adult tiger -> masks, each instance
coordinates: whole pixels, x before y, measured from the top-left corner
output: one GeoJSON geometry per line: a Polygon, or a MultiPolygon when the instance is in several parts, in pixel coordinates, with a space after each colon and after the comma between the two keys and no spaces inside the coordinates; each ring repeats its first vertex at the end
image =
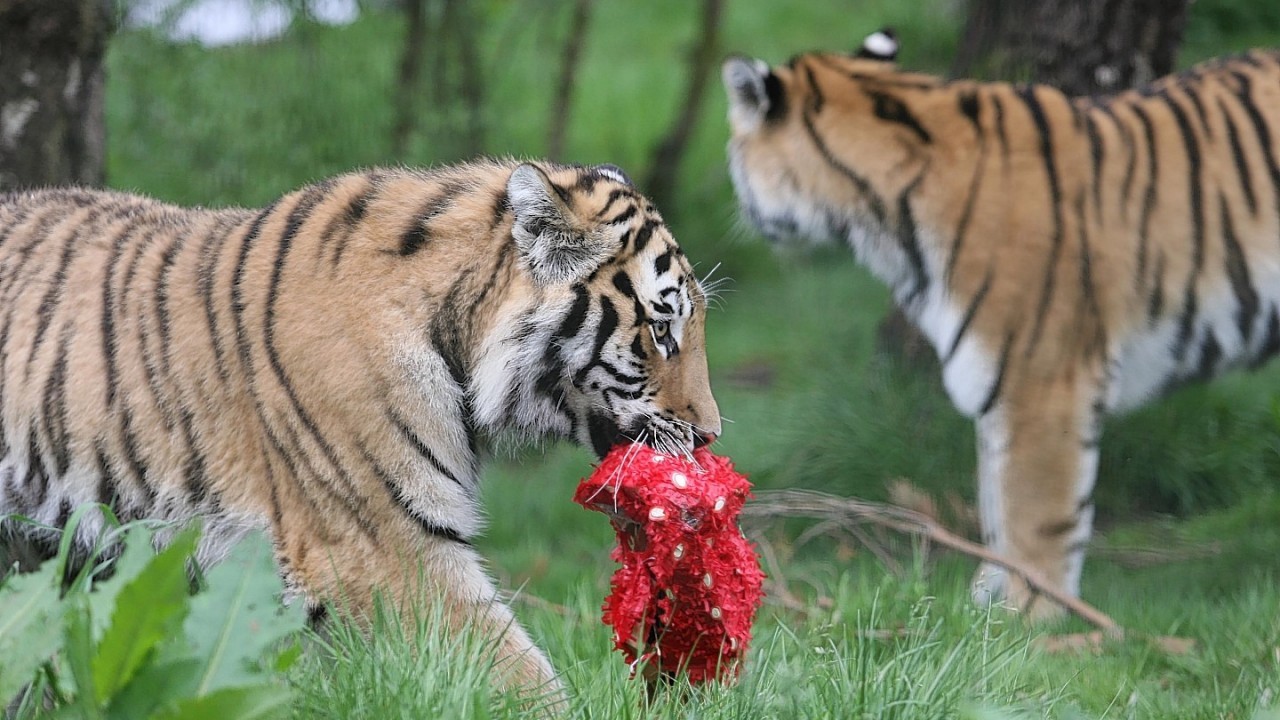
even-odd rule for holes
{"type": "MultiPolygon", "coordinates": [[[[338,596],[366,613],[376,589],[407,609],[424,576],[451,625],[473,622],[496,641],[505,684],[557,688],[551,665],[499,601],[470,541],[482,527],[477,497],[481,448],[499,435],[573,437],[600,455],[626,437],[677,453],[711,441],[722,429],[708,379],[704,342],[705,294],[660,215],[615,166],[568,167],[543,163],[483,161],[430,171],[378,169],[340,176],[302,188],[259,210],[183,209],[131,195],[69,188],[0,196],[0,510],[61,527],[80,503],[105,502],[122,518],[202,519],[205,530],[197,558],[212,563],[251,527],[269,531],[286,582],[312,605],[338,596]]],[[[77,536],[85,544],[97,538],[102,519],[90,517],[77,536]]],[[[40,532],[13,522],[11,531],[40,532]]]]}
{"type": "MultiPolygon", "coordinates": [[[[1206,63],[1138,90],[1102,97],[1071,98],[1047,86],[953,81],[898,70],[891,61],[898,47],[890,33],[872,34],[855,56],[811,52],[771,70],[764,62],[735,56],[724,63],[723,77],[730,99],[729,167],[744,212],[768,237],[798,235],[849,242],[857,259],[890,286],[895,301],[929,339],[941,360],[946,391],[959,411],[976,420],[980,511],[985,542],[994,550],[1030,565],[1058,587],[1076,596],[1093,514],[1092,496],[1103,415],[1133,407],[1184,381],[1210,377],[1237,365],[1257,366],[1280,347],[1280,51],[1259,51],[1206,63]]],[[[1059,610],[994,566],[983,566],[974,583],[980,601],[1002,596],[1037,617],[1059,610]]]]}

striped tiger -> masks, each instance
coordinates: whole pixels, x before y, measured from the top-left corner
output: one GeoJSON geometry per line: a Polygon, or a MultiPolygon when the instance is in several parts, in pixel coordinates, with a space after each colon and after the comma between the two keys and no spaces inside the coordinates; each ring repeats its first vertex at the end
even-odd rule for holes
{"type": "MultiPolygon", "coordinates": [[[[570,437],[601,456],[618,441],[637,440],[669,452],[689,452],[722,432],[709,382],[704,344],[705,292],[658,212],[615,165],[580,167],[489,160],[432,170],[378,169],[334,177],[287,194],[262,209],[185,209],[125,193],[54,188],[0,197],[0,509],[60,528],[81,503],[104,503],[122,519],[153,518],[182,524],[198,518],[204,526],[197,562],[214,563],[251,528],[268,532],[287,588],[316,611],[339,597],[361,615],[370,613],[375,590],[409,613],[420,596],[440,604],[451,627],[468,624],[491,636],[498,650],[499,683],[518,689],[560,690],[551,664],[497,598],[471,540],[481,531],[480,460],[486,449],[505,438],[570,437]]],[[[90,514],[78,527],[77,541],[89,546],[102,530],[103,518],[90,514]]],[[[6,531],[56,540],[10,518],[6,531]]]]}
{"type": "MultiPolygon", "coordinates": [[[[1055,588],[1076,597],[1094,511],[1092,499],[1104,415],[1138,406],[1185,382],[1210,378],[1234,367],[1256,367],[1280,350],[1280,51],[1258,51],[1208,62],[1140,89],[1099,97],[1069,97],[1053,87],[941,79],[896,68],[896,38],[883,30],[869,36],[856,54],[808,53],[773,68],[758,60],[732,56],[721,69],[729,100],[729,168],[742,211],[769,238],[798,236],[849,243],[858,260],[890,287],[894,301],[937,350],[946,390],[956,409],[976,422],[980,518],[985,542],[992,550],[1030,567],[1055,588]]],[[[1029,589],[1025,581],[989,564],[980,567],[973,588],[979,602],[1001,599],[1036,618],[1058,615],[1062,609],[1029,589]]]]}

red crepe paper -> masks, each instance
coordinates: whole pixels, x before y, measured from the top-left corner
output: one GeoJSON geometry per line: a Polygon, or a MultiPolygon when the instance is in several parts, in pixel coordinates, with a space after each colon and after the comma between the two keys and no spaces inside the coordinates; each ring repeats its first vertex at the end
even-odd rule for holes
{"type": "Polygon", "coordinates": [[[622,564],[612,578],[612,591],[603,604],[603,621],[614,629],[614,642],[633,669],[642,664],[668,675],[683,671],[694,684],[721,677],[735,677],[751,637],[752,620],[761,601],[763,577],[753,545],[742,534],[736,519],[752,487],[745,477],[733,470],[732,462],[701,447],[693,452],[692,459],[662,454],[642,444],[613,447],[590,477],[581,482],[573,499],[584,507],[608,514],[619,538],[611,557],[622,564]]]}

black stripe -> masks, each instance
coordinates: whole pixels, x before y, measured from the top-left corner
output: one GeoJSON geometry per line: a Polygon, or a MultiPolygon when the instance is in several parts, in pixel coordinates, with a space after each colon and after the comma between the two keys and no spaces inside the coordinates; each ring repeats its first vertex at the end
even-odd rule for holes
{"type": "Polygon", "coordinates": [[[197,293],[201,299],[208,328],[210,342],[213,350],[216,369],[219,377],[224,383],[228,382],[230,377],[226,359],[226,351],[218,327],[214,293],[217,263],[223,248],[228,245],[228,239],[235,230],[243,226],[244,217],[228,217],[223,220],[223,225],[205,235],[199,251],[200,259],[198,272],[197,293]]]}
{"type": "Polygon", "coordinates": [[[1237,99],[1249,118],[1260,146],[1260,155],[1264,160],[1272,182],[1273,200],[1278,219],[1280,217],[1280,169],[1277,165],[1273,152],[1271,134],[1268,126],[1252,97],[1252,86],[1249,77],[1243,73],[1237,72],[1232,74],[1240,84],[1241,89],[1237,99]]]}
{"type": "Polygon", "coordinates": [[[1085,127],[1090,147],[1090,155],[1092,163],[1093,202],[1099,218],[1102,218],[1102,172],[1105,161],[1105,147],[1093,112],[1086,110],[1084,114],[1085,127]]]}
{"type": "Polygon", "coordinates": [[[950,286],[953,281],[954,272],[958,257],[963,247],[981,186],[986,173],[987,146],[985,133],[980,122],[981,107],[979,98],[976,93],[963,93],[960,103],[962,113],[969,118],[974,130],[978,152],[978,157],[975,162],[964,207],[957,224],[949,255],[947,259],[943,282],[950,286]]]}
{"type": "Polygon", "coordinates": [[[103,211],[102,207],[91,209],[87,216],[64,238],[58,265],[37,309],[35,331],[28,354],[27,364],[23,375],[30,380],[32,367],[64,293],[69,267],[81,246],[81,233],[94,223],[103,211]]]}
{"type": "Polygon", "coordinates": [[[931,134],[921,125],[915,116],[901,99],[885,93],[868,90],[864,90],[873,102],[873,112],[875,116],[885,121],[901,125],[905,127],[917,136],[920,141],[926,144],[932,144],[931,134]]]}
{"type": "Polygon", "coordinates": [[[1225,125],[1237,174],[1241,184],[1241,188],[1251,215],[1257,215],[1257,200],[1248,161],[1245,152],[1242,147],[1237,126],[1231,114],[1227,109],[1225,104],[1220,97],[1217,104],[1225,125]]]}
{"type": "Polygon", "coordinates": [[[398,413],[389,409],[387,413],[387,418],[421,457],[427,460],[434,470],[465,489],[467,487],[458,476],[445,467],[439,457],[427,444],[408,424],[398,413]]]}
{"type": "Polygon", "coordinates": [[[356,235],[356,231],[362,223],[370,205],[375,202],[381,189],[379,184],[382,178],[381,174],[370,174],[368,178],[368,185],[363,191],[355,196],[340,215],[334,219],[334,223],[340,223],[345,231],[340,240],[336,243],[331,261],[331,267],[337,268],[352,238],[356,235]]]}
{"type": "Polygon", "coordinates": [[[988,267],[982,283],[971,300],[964,316],[943,359],[942,364],[946,365],[952,360],[970,325],[982,304],[990,288],[993,275],[992,267],[988,267]]]}
{"type": "Polygon", "coordinates": [[[1204,260],[1204,219],[1201,157],[1198,142],[1187,116],[1179,104],[1169,97],[1164,97],[1165,101],[1178,126],[1189,164],[1189,199],[1192,222],[1192,246],[1191,250],[1192,268],[1186,283],[1184,309],[1179,325],[1179,331],[1173,351],[1177,358],[1184,357],[1191,340],[1193,324],[1198,307],[1196,285],[1203,268],[1204,260]]]}
{"type": "Polygon", "coordinates": [[[1201,353],[1197,370],[1197,378],[1203,381],[1211,378],[1215,375],[1218,362],[1222,356],[1222,349],[1211,329],[1206,334],[1201,344],[1201,353]]]}
{"type": "Polygon", "coordinates": [[[279,198],[259,212],[254,218],[242,239],[235,266],[231,288],[231,299],[230,306],[236,334],[236,342],[240,359],[251,384],[254,373],[248,331],[244,316],[246,305],[244,298],[244,281],[249,253],[260,234],[264,223],[280,204],[279,198]]]}
{"type": "Polygon", "coordinates": [[[637,326],[644,322],[646,315],[644,306],[640,299],[636,294],[632,283],[625,271],[619,270],[613,275],[612,282],[614,286],[624,298],[630,298],[633,304],[634,322],[637,326]]]}
{"type": "Polygon", "coordinates": [[[464,538],[459,531],[453,528],[435,523],[417,513],[389,472],[378,464],[376,460],[363,445],[361,449],[366,460],[374,469],[394,503],[414,521],[422,531],[428,535],[464,545],[471,546],[470,542],[464,538]]]}
{"type": "Polygon", "coordinates": [[[1250,369],[1256,369],[1273,356],[1280,352],[1280,317],[1275,306],[1272,306],[1268,317],[1266,331],[1263,341],[1258,351],[1252,358],[1250,364],[1250,369]]]}
{"type": "Polygon", "coordinates": [[[1014,334],[1011,330],[1006,336],[1003,344],[997,369],[997,374],[987,396],[981,405],[978,413],[979,417],[986,415],[994,406],[999,398],[1006,375],[1010,358],[1010,353],[1014,339],[1014,334]]]}
{"type": "MultiPolygon", "coordinates": [[[[1140,105],[1134,104],[1131,109],[1142,125],[1147,157],[1147,182],[1139,225],[1139,233],[1135,272],[1135,285],[1140,289],[1146,286],[1146,277],[1149,249],[1149,228],[1155,205],[1159,176],[1158,156],[1153,125],[1150,118],[1140,105]]],[[[1161,283],[1162,268],[1157,270],[1156,282],[1161,283]]]]}
{"type": "Polygon", "coordinates": [[[1148,315],[1150,324],[1154,326],[1163,311],[1164,297],[1164,273],[1165,257],[1162,249],[1157,256],[1156,264],[1153,276],[1153,285],[1148,304],[1148,315]]]}
{"type": "Polygon", "coordinates": [[[42,417],[45,419],[50,447],[53,454],[55,474],[60,478],[64,476],[70,467],[70,435],[68,431],[69,414],[67,404],[67,369],[70,342],[74,326],[69,324],[64,326],[61,332],[53,366],[50,375],[46,380],[42,400],[42,417]]]}
{"type": "Polygon", "coordinates": [[[903,191],[898,198],[898,230],[896,238],[906,258],[915,283],[903,301],[903,305],[912,303],[927,290],[930,280],[919,238],[915,220],[910,203],[910,194],[915,191],[923,177],[923,173],[915,178],[903,191]]]}
{"type": "Polygon", "coordinates": [[[825,99],[814,74],[812,68],[806,65],[804,69],[809,85],[810,92],[809,109],[815,113],[821,112],[825,103],[825,99]]]}
{"type": "Polygon", "coordinates": [[[808,112],[802,114],[804,126],[811,141],[827,163],[854,185],[859,194],[868,202],[870,211],[878,223],[883,224],[886,216],[886,211],[884,201],[873,189],[869,181],[851,168],[839,161],[817,132],[813,124],[812,118],[808,112]]]}
{"type": "Polygon", "coordinates": [[[1053,229],[1050,248],[1044,271],[1043,290],[1038,303],[1030,338],[1026,346],[1027,357],[1034,352],[1043,329],[1043,325],[1055,288],[1055,273],[1061,251],[1063,236],[1061,194],[1050,130],[1043,108],[1036,96],[1034,86],[1027,86],[1018,93],[1030,113],[1040,139],[1040,152],[1048,181],[1049,201],[1052,209],[1053,229]]]}
{"type": "Polygon", "coordinates": [[[1225,254],[1224,261],[1226,272],[1237,301],[1236,321],[1244,346],[1248,347],[1256,317],[1260,309],[1259,295],[1252,283],[1247,260],[1235,234],[1227,199],[1224,194],[1220,192],[1221,223],[1225,254]]]}

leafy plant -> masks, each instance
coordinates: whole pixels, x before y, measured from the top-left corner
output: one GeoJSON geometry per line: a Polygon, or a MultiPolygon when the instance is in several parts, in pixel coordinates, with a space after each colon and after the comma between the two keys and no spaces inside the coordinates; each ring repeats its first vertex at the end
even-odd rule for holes
{"type": "Polygon", "coordinates": [[[298,657],[298,645],[283,643],[304,624],[301,612],[280,610],[281,585],[267,540],[255,533],[242,541],[227,558],[203,577],[200,590],[192,595],[189,571],[200,532],[194,528],[176,533],[159,552],[154,550],[157,532],[151,525],[131,524],[112,532],[124,545],[116,559],[88,567],[62,588],[76,524],[73,519],[57,556],[29,574],[11,576],[0,588],[0,699],[19,696],[15,717],[45,716],[88,719],[269,718],[285,714],[292,694],[278,675],[298,657]]]}

